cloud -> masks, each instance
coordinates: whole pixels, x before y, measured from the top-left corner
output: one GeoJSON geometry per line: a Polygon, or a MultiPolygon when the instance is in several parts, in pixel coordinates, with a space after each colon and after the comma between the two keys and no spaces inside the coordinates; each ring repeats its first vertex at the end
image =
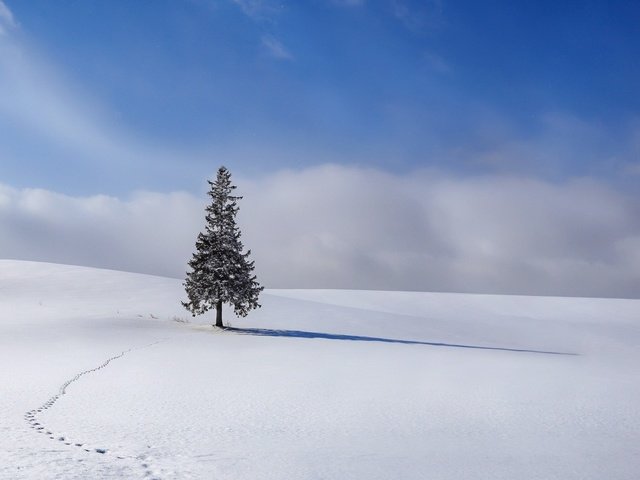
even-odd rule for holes
{"type": "Polygon", "coordinates": [[[246,15],[256,20],[262,20],[267,19],[282,9],[282,4],[276,3],[271,0],[232,0],[233,3],[239,6],[246,15]]]}
{"type": "Polygon", "coordinates": [[[284,46],[281,42],[274,37],[270,35],[264,35],[261,40],[262,44],[270,55],[277,59],[282,60],[293,60],[293,56],[284,46]]]}
{"type": "Polygon", "coordinates": [[[508,173],[547,178],[567,178],[578,175],[599,177],[610,180],[620,176],[620,172],[629,168],[638,157],[633,145],[634,138],[629,126],[614,129],[598,121],[584,119],[567,112],[547,112],[527,118],[528,125],[524,130],[514,118],[509,118],[490,109],[481,109],[459,119],[460,135],[456,137],[457,145],[452,142],[441,153],[441,157],[451,164],[474,166],[482,171],[508,173]]]}
{"type": "Polygon", "coordinates": [[[623,174],[626,175],[640,176],[640,121],[636,120],[631,124],[630,130],[629,141],[624,144],[625,151],[617,156],[614,160],[619,160],[622,165],[621,169],[623,174]]]}
{"type": "Polygon", "coordinates": [[[440,56],[432,52],[425,52],[423,56],[425,62],[429,68],[437,73],[443,74],[447,74],[451,72],[451,66],[440,56]]]}
{"type": "Polygon", "coordinates": [[[261,0],[232,0],[235,4],[239,6],[247,15],[251,15],[255,14],[261,10],[264,6],[265,1],[261,0]]]}
{"type": "Polygon", "coordinates": [[[364,5],[365,4],[365,0],[331,0],[331,3],[337,6],[342,7],[359,7],[364,5]]]}
{"type": "Polygon", "coordinates": [[[17,24],[11,11],[4,2],[0,0],[0,35],[5,35],[12,29],[17,28],[17,24]]]}
{"type": "Polygon", "coordinates": [[[102,155],[116,159],[128,149],[123,144],[129,143],[118,138],[119,135],[107,125],[95,121],[96,112],[91,111],[89,99],[83,100],[77,92],[71,92],[52,69],[47,68],[44,62],[39,62],[34,55],[19,47],[14,46],[0,50],[0,87],[4,91],[11,91],[12,95],[3,95],[0,99],[0,113],[40,137],[53,141],[94,157],[102,155]]]}
{"type": "MultiPolygon", "coordinates": [[[[252,249],[259,277],[269,287],[312,288],[351,288],[595,296],[640,297],[640,216],[637,201],[593,179],[580,179],[559,183],[502,175],[459,177],[426,171],[397,175],[370,169],[326,165],[297,171],[282,171],[259,178],[234,178],[244,199],[238,216],[246,246],[252,249]]],[[[137,193],[126,199],[102,196],[70,197],[43,190],[20,190],[2,186],[0,190],[0,257],[40,260],[96,266],[182,277],[198,231],[202,228],[205,199],[184,193],[137,193]]]]}
{"type": "Polygon", "coordinates": [[[421,32],[428,29],[433,29],[442,25],[443,21],[443,10],[441,0],[428,0],[421,2],[419,6],[413,5],[406,0],[391,0],[391,7],[393,15],[409,30],[413,32],[421,32]]]}
{"type": "Polygon", "coordinates": [[[630,163],[624,166],[624,173],[635,176],[640,175],[640,162],[636,163],[630,163]]]}
{"type": "MultiPolygon", "coordinates": [[[[525,177],[552,172],[545,178],[567,178],[554,172],[558,165],[601,164],[603,154],[620,157],[614,162],[637,174],[640,128],[635,128],[631,140],[611,138],[602,127],[565,114],[551,113],[544,116],[538,134],[521,136],[505,120],[488,115],[474,120],[481,130],[456,143],[456,152],[442,148],[442,163],[469,163],[498,173],[470,178],[426,171],[395,175],[376,170],[325,165],[294,171],[283,171],[255,179],[237,178],[244,200],[240,214],[246,245],[252,248],[261,279],[270,287],[333,287],[577,295],[640,296],[640,217],[637,200],[598,181],[587,179],[553,182],[525,177]]],[[[204,198],[185,193],[138,192],[126,198],[103,196],[74,197],[40,189],[18,189],[0,185],[0,256],[89,265],[181,277],[202,223],[204,198]]],[[[88,95],[9,34],[0,38],[0,91],[12,94],[0,96],[0,173],[7,167],[7,151],[16,127],[46,154],[45,162],[60,169],[63,161],[85,163],[97,177],[111,171],[121,185],[137,174],[145,180],[168,164],[172,181],[197,154],[187,151],[175,151],[132,135],[88,95]]],[[[266,35],[261,39],[269,54],[281,59],[294,58],[275,37],[266,35]]],[[[296,154],[289,143],[280,151],[268,151],[262,146],[244,145],[257,159],[296,154]]],[[[258,1],[236,2],[248,16],[263,14],[273,5],[258,1]]],[[[18,26],[8,7],[0,0],[0,27],[6,33],[18,26]]],[[[406,23],[416,12],[401,8],[395,12],[406,23]]],[[[228,159],[242,154],[237,146],[224,152],[228,159]]],[[[33,177],[35,159],[24,156],[33,177]]],[[[399,126],[421,125],[411,117],[399,126]]],[[[439,58],[425,57],[437,71],[439,58]]]]}
{"type": "MultiPolygon", "coordinates": [[[[184,159],[199,161],[204,157],[204,148],[200,151],[175,148],[158,139],[147,139],[127,128],[121,118],[80,85],[51,65],[38,54],[38,50],[22,38],[5,35],[0,37],[0,92],[11,92],[0,96],[0,144],[3,148],[0,154],[0,173],[20,161],[20,155],[30,164],[30,170],[37,172],[51,170],[51,164],[58,164],[59,169],[78,170],[82,167],[93,171],[106,170],[130,173],[136,169],[158,172],[184,159]]],[[[0,27],[3,19],[15,23],[5,4],[0,1],[0,27]]]]}
{"type": "Polygon", "coordinates": [[[180,259],[184,260],[189,253],[200,223],[199,214],[202,202],[190,195],[181,193],[161,194],[140,192],[125,200],[103,195],[84,197],[73,197],[39,189],[28,189],[18,190],[3,185],[0,189],[0,222],[2,229],[0,236],[0,251],[3,257],[84,265],[176,276],[183,270],[180,259]]]}

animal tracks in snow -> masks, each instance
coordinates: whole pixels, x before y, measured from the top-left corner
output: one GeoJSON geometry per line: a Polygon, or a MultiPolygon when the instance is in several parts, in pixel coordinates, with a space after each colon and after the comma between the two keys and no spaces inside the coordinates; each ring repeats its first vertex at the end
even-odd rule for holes
{"type": "MultiPolygon", "coordinates": [[[[72,441],[63,435],[57,434],[47,427],[39,417],[42,413],[51,408],[66,394],[70,385],[76,382],[84,376],[96,372],[107,367],[111,362],[124,356],[131,351],[150,347],[161,342],[161,340],[149,344],[138,347],[133,347],[109,358],[97,367],[80,372],[60,386],[59,391],[38,407],[28,411],[24,414],[24,418],[31,429],[40,434],[47,435],[50,439],[65,445],[84,450],[84,451],[104,455],[109,453],[109,449],[102,447],[90,447],[87,443],[72,441]]],[[[145,457],[137,456],[118,456],[113,457],[117,459],[132,458],[140,460],[145,457]]],[[[142,465],[145,470],[145,476],[152,475],[148,463],[142,465]]]]}

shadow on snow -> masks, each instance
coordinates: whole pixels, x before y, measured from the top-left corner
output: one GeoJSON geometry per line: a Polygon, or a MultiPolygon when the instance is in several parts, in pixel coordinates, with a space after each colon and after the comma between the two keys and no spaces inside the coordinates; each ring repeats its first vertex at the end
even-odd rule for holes
{"type": "Polygon", "coordinates": [[[248,328],[234,328],[230,327],[225,329],[235,333],[246,335],[276,337],[336,340],[349,341],[376,342],[413,345],[423,345],[441,347],[505,351],[512,352],[554,355],[563,355],[576,356],[580,354],[574,353],[549,351],[500,347],[484,346],[461,344],[394,339],[375,337],[349,335],[291,330],[283,330],[248,328]]]}

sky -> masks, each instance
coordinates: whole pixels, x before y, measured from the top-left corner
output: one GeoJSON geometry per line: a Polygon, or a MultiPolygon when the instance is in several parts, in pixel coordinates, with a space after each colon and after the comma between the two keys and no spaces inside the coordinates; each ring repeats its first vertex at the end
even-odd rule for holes
{"type": "Polygon", "coordinates": [[[198,231],[202,228],[206,183],[222,163],[229,168],[243,198],[239,218],[259,276],[267,287],[394,289],[559,295],[640,297],[640,94],[640,3],[628,1],[536,2],[429,0],[157,0],[153,2],[101,1],[67,2],[0,0],[0,257],[71,263],[182,277],[198,231]]]}

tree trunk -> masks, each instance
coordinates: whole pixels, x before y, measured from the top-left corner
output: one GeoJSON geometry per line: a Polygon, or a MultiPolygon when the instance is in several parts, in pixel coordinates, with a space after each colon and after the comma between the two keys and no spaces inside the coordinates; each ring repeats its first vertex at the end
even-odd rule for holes
{"type": "Polygon", "coordinates": [[[218,327],[223,327],[222,316],[222,302],[223,301],[219,300],[216,305],[216,322],[215,326],[218,327]]]}

